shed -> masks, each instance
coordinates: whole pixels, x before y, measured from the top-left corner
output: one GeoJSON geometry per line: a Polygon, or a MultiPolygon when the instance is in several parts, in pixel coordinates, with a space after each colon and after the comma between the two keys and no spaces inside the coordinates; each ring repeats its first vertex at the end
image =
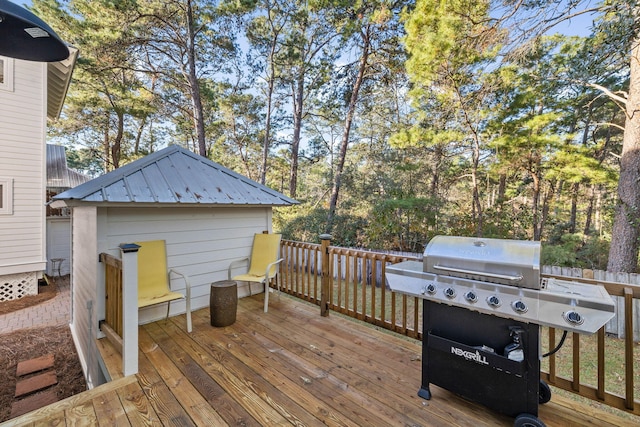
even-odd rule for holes
{"type": "MultiPolygon", "coordinates": [[[[176,269],[189,276],[191,284],[191,302],[193,310],[209,306],[210,283],[226,279],[227,269],[232,260],[247,256],[250,252],[254,234],[272,230],[272,207],[296,204],[295,200],[178,146],[170,146],[53,197],[52,207],[72,207],[72,284],[73,300],[71,329],[79,352],[88,384],[94,386],[105,381],[104,374],[97,368],[98,358],[95,340],[100,336],[99,323],[105,316],[104,267],[98,262],[98,255],[103,252],[119,257],[119,244],[161,239],[166,241],[168,267],[176,269]]],[[[166,306],[153,306],[139,311],[140,324],[162,319],[166,314],[166,306]]],[[[171,315],[183,313],[186,307],[184,302],[171,304],[171,315]]],[[[179,279],[172,283],[173,290],[184,291],[184,285],[179,279]]],[[[238,287],[239,298],[248,295],[248,288],[238,287]]],[[[260,287],[256,286],[254,291],[259,293],[260,287]]]]}
{"type": "MultiPolygon", "coordinates": [[[[70,274],[71,258],[71,224],[70,209],[53,209],[47,203],[46,216],[46,253],[48,262],[46,272],[49,276],[70,274]],[[52,260],[58,260],[55,264],[52,260]]],[[[46,197],[48,203],[53,196],[90,180],[90,177],[68,168],[65,147],[52,144],[46,144],[46,197]]]]}

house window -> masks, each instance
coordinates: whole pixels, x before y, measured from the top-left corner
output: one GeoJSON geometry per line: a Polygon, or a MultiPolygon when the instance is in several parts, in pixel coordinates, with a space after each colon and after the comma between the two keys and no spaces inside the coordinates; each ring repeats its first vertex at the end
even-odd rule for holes
{"type": "Polygon", "coordinates": [[[14,70],[13,72],[14,63],[13,59],[4,57],[0,57],[0,90],[13,91],[13,78],[14,70]]]}
{"type": "Polygon", "coordinates": [[[9,215],[13,214],[13,179],[9,178],[0,178],[0,215],[9,215]]]}

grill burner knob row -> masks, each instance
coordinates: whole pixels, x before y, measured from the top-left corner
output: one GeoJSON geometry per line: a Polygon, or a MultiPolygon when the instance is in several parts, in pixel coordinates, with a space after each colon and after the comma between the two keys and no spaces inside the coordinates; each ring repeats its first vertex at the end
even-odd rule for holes
{"type": "Polygon", "coordinates": [[[528,308],[524,302],[520,300],[515,300],[517,301],[513,301],[511,305],[514,311],[518,313],[526,313],[528,310],[528,308]]]}
{"type": "Polygon", "coordinates": [[[475,292],[471,291],[469,291],[464,294],[464,297],[468,302],[472,303],[476,303],[478,300],[478,298],[475,292]]]}
{"type": "Polygon", "coordinates": [[[501,302],[499,298],[495,295],[493,295],[487,298],[487,303],[491,306],[495,308],[497,308],[501,306],[501,302]]]}
{"type": "Polygon", "coordinates": [[[445,296],[450,299],[452,299],[456,297],[456,292],[454,288],[449,287],[444,290],[444,292],[445,296]]]}

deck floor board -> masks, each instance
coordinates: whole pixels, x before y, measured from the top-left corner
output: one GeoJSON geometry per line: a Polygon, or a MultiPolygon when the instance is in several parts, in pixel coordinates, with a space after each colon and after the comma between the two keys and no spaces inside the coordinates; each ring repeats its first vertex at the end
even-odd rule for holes
{"type": "MultiPolygon", "coordinates": [[[[211,425],[274,426],[387,426],[512,426],[513,419],[457,396],[448,391],[432,385],[432,400],[426,401],[417,396],[421,380],[421,344],[332,313],[328,318],[321,317],[319,307],[285,296],[270,298],[269,313],[263,313],[262,294],[239,300],[236,323],[220,328],[210,326],[209,309],[193,312],[193,333],[187,334],[185,315],[139,326],[139,374],[121,379],[120,358],[108,343],[101,342],[99,347],[112,378],[120,378],[84,393],[6,422],[0,426],[68,424],[89,421],[102,425],[189,426],[211,425]]],[[[539,407],[539,417],[549,427],[576,425],[619,426],[639,424],[640,417],[624,418],[561,396],[552,396],[552,401],[539,407]]]]}

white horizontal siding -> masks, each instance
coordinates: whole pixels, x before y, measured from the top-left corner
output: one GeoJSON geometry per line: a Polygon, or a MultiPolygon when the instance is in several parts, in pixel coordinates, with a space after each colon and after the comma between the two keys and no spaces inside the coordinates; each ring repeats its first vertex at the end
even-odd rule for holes
{"type": "Polygon", "coordinates": [[[72,220],[72,227],[74,231],[72,238],[72,254],[74,262],[72,264],[72,318],[71,327],[87,381],[91,386],[101,384],[102,378],[97,360],[97,349],[95,343],[97,337],[99,316],[98,311],[98,282],[100,275],[97,253],[96,220],[96,208],[92,207],[74,208],[72,220]]]}
{"type": "Polygon", "coordinates": [[[33,271],[33,266],[45,263],[45,164],[46,100],[46,64],[34,62],[15,60],[14,81],[14,91],[0,90],[0,176],[13,179],[13,215],[0,215],[0,274],[10,269],[15,271],[20,265],[24,265],[24,271],[33,271]]]}
{"type": "Polygon", "coordinates": [[[47,274],[54,276],[59,274],[64,276],[70,273],[71,258],[70,223],[70,218],[51,218],[47,220],[47,243],[46,247],[48,264],[47,265],[47,274]],[[53,259],[62,259],[59,266],[51,261],[53,259]]]}
{"type": "MultiPolygon", "coordinates": [[[[150,240],[165,240],[167,245],[168,268],[173,268],[189,276],[192,288],[192,310],[209,306],[210,283],[227,279],[227,269],[232,260],[249,256],[254,234],[267,230],[271,231],[271,207],[249,208],[198,208],[100,208],[106,212],[106,235],[105,248],[114,255],[119,256],[118,246],[123,243],[150,240]]],[[[166,314],[166,304],[141,310],[140,315],[140,322],[145,323],[163,318],[166,314]]],[[[171,284],[173,290],[183,292],[185,288],[183,281],[176,275],[171,284]]],[[[171,303],[171,314],[183,313],[186,307],[184,302],[171,303]]]]}

